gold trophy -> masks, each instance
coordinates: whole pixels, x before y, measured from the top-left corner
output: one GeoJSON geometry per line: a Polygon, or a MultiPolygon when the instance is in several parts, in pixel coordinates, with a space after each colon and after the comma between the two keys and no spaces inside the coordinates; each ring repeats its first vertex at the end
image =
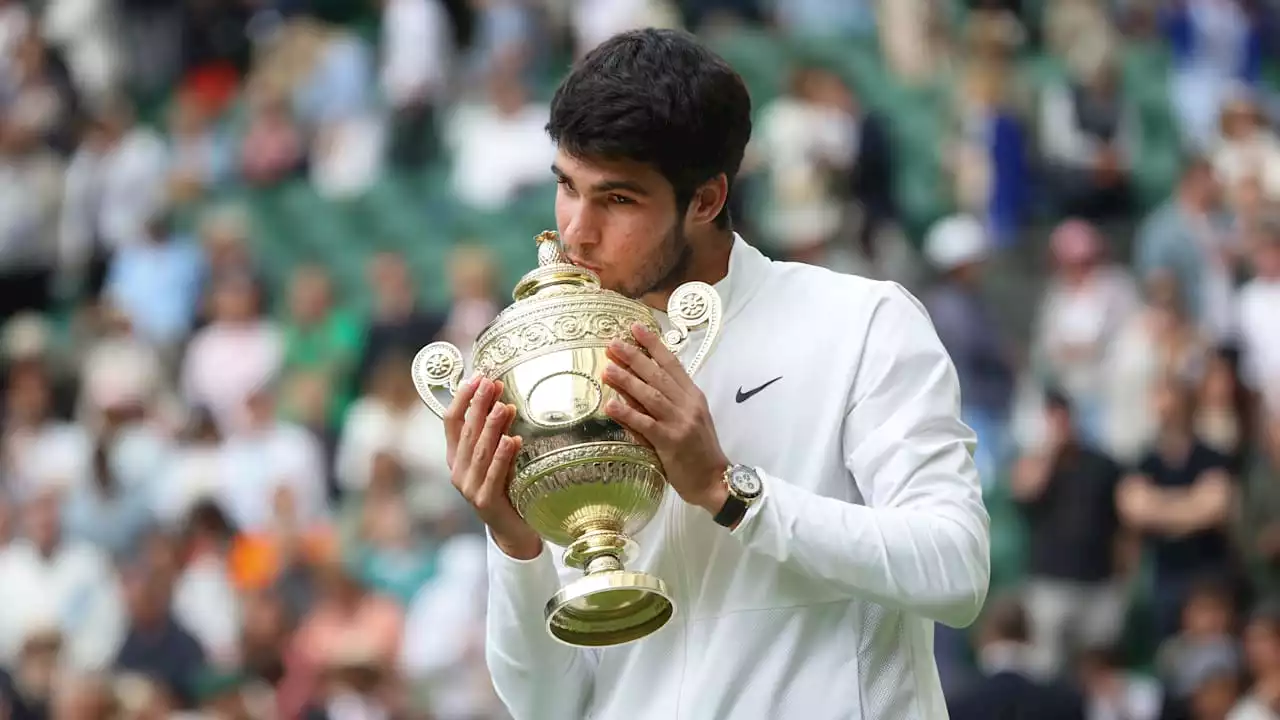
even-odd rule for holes
{"type": "MultiPolygon", "coordinates": [[[[505,383],[501,401],[516,406],[511,432],[524,440],[508,494],[516,510],[546,542],[564,548],[563,562],[585,574],[562,588],[545,604],[547,632],[566,644],[585,647],[618,645],[645,637],[667,624],[676,609],[663,580],[650,574],[624,569],[624,561],[635,552],[632,538],[654,517],[667,487],[659,456],[642,441],[604,413],[605,404],[618,394],[602,381],[608,344],[616,338],[638,346],[629,329],[636,321],[660,333],[650,307],[602,287],[595,273],[567,262],[556,233],[548,230],[537,237],[539,266],[521,278],[513,293],[515,301],[481,332],[474,349],[474,373],[505,383]]],[[[677,353],[689,340],[691,331],[706,326],[706,332],[686,371],[693,375],[713,346],[720,331],[721,310],[719,294],[707,283],[691,282],[678,286],[669,299],[668,316],[673,329],[662,335],[665,346],[677,353]]],[[[439,341],[422,348],[411,365],[417,391],[434,413],[443,416],[464,375],[463,360],[457,347],[439,341]]]]}

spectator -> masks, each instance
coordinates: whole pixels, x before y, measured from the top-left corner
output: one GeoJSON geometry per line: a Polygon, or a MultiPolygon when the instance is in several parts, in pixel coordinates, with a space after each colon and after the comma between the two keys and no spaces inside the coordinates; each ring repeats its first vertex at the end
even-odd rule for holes
{"type": "Polygon", "coordinates": [[[302,134],[296,123],[286,97],[278,88],[264,80],[251,87],[249,96],[250,116],[240,147],[240,174],[251,186],[262,187],[273,186],[297,174],[305,163],[306,155],[302,134]]]}
{"type": "Polygon", "coordinates": [[[1238,375],[1239,353],[1233,347],[1221,347],[1209,354],[1196,401],[1195,433],[1207,446],[1227,459],[1232,476],[1240,477],[1249,457],[1255,430],[1253,401],[1238,375]]]}
{"type": "Polygon", "coordinates": [[[123,89],[126,57],[113,4],[104,0],[51,0],[43,5],[40,27],[45,40],[65,56],[78,92],[91,103],[99,102],[115,95],[123,89]]]}
{"type": "Polygon", "coordinates": [[[386,355],[375,369],[369,393],[354,403],[347,417],[337,455],[337,470],[339,483],[345,492],[358,494],[366,491],[376,470],[379,457],[384,454],[406,473],[406,486],[437,504],[453,497],[448,477],[441,421],[425,407],[413,386],[406,356],[386,355]]]}
{"type": "Polygon", "coordinates": [[[1054,276],[1041,301],[1033,351],[1038,354],[1049,377],[1065,389],[1077,410],[1081,430],[1091,442],[1100,443],[1103,437],[1106,393],[1106,370],[1104,362],[1118,334],[1138,307],[1137,290],[1132,279],[1124,269],[1105,261],[1100,237],[1094,227],[1082,220],[1068,220],[1057,227],[1050,238],[1055,267],[1054,276]]]}
{"type": "Polygon", "coordinates": [[[1006,425],[1013,392],[1014,374],[1003,340],[998,335],[988,307],[980,292],[981,272],[989,251],[987,233],[978,221],[968,216],[954,216],[940,221],[929,231],[924,254],[942,276],[939,284],[925,296],[925,304],[943,343],[955,363],[962,390],[964,420],[978,436],[977,463],[984,486],[993,486],[1006,443],[1006,425]]]}
{"type": "Polygon", "coordinates": [[[173,451],[166,456],[158,472],[160,480],[156,484],[153,513],[159,522],[170,529],[177,529],[201,502],[219,497],[229,468],[224,454],[221,434],[211,414],[203,408],[196,408],[190,415],[180,433],[173,451]]]}
{"type": "Polygon", "coordinates": [[[1077,75],[1065,84],[1049,86],[1041,100],[1039,136],[1056,202],[1062,214],[1097,221],[1123,217],[1129,210],[1130,173],[1140,143],[1137,113],[1122,92],[1117,62],[1111,53],[1096,55],[1090,51],[1087,63],[1077,63],[1077,75]]]}
{"type": "Polygon", "coordinates": [[[453,46],[448,14],[440,0],[382,0],[381,87],[391,106],[392,140],[391,159],[396,164],[409,169],[420,169],[435,153],[436,122],[443,111],[448,92],[453,46]]]}
{"type": "Polygon", "coordinates": [[[193,337],[186,351],[181,378],[184,397],[190,404],[209,408],[223,431],[230,432],[242,427],[246,403],[253,391],[276,376],[283,361],[283,340],[276,326],[263,318],[258,290],[250,278],[241,274],[216,278],[212,293],[212,322],[193,337]]]}
{"type": "Polygon", "coordinates": [[[60,232],[60,255],[65,287],[71,282],[85,282],[90,295],[96,295],[101,288],[110,256],[115,251],[141,242],[146,235],[146,225],[165,200],[170,158],[164,140],[155,132],[137,124],[132,105],[122,99],[103,103],[95,114],[93,127],[68,166],[60,232]]]}
{"type": "Polygon", "coordinates": [[[1007,599],[988,604],[977,640],[978,662],[985,678],[971,691],[948,703],[948,711],[952,720],[973,720],[993,718],[1032,717],[1048,720],[1085,720],[1083,700],[1071,689],[1042,681],[1035,665],[1026,615],[1018,602],[1007,599]]]}
{"type": "Polygon", "coordinates": [[[994,244],[1003,247],[1013,244],[1021,231],[1026,207],[1028,175],[1024,144],[1024,131],[1019,118],[1010,108],[1006,95],[1008,69],[1001,61],[984,60],[969,68],[959,93],[954,121],[957,137],[946,161],[953,177],[957,205],[980,220],[987,229],[994,244]]]}
{"type": "Polygon", "coordinates": [[[8,720],[42,720],[49,717],[50,706],[59,680],[59,658],[62,642],[61,634],[56,628],[35,626],[29,629],[23,641],[12,674],[0,671],[0,710],[8,720]]]}
{"type": "Polygon", "coordinates": [[[69,537],[94,545],[118,557],[127,558],[137,553],[145,534],[151,529],[153,520],[150,507],[151,487],[146,484],[125,485],[116,474],[111,455],[114,445],[116,428],[108,428],[98,440],[94,451],[92,482],[85,487],[74,489],[65,503],[66,529],[69,537]]]}
{"type": "Polygon", "coordinates": [[[1070,403],[1063,395],[1051,391],[1046,398],[1047,444],[1041,452],[1022,458],[1015,466],[1011,483],[1012,496],[1020,503],[1031,530],[1026,607],[1036,647],[1046,672],[1056,674],[1066,669],[1068,660],[1087,647],[1112,645],[1119,639],[1124,613],[1123,584],[1117,570],[1122,537],[1114,500],[1122,469],[1079,437],[1070,403]]]}
{"type": "MultiPolygon", "coordinates": [[[[575,57],[580,58],[613,35],[635,29],[651,27],[674,28],[679,26],[680,20],[675,4],[666,0],[602,0],[598,2],[574,3],[570,12],[572,31],[575,41],[575,57]]],[[[829,20],[839,20],[837,15],[829,20]]]]}
{"type": "Polygon", "coordinates": [[[96,547],[65,537],[59,516],[58,495],[46,489],[31,496],[23,507],[24,535],[0,552],[0,607],[6,609],[0,615],[0,658],[11,667],[27,634],[34,628],[57,627],[65,640],[65,662],[67,667],[78,670],[99,670],[109,665],[123,637],[125,619],[119,581],[106,554],[96,547]]]}
{"type": "Polygon", "coordinates": [[[103,292],[105,297],[124,314],[141,339],[172,354],[190,331],[194,320],[204,262],[199,248],[172,228],[168,211],[159,211],[150,218],[139,243],[120,250],[111,261],[103,292]]]}
{"type": "Polygon", "coordinates": [[[1249,563],[1254,586],[1263,597],[1277,596],[1280,586],[1280,491],[1280,483],[1275,482],[1280,475],[1280,409],[1268,408],[1261,413],[1261,430],[1258,451],[1251,460],[1248,470],[1237,530],[1244,557],[1249,563]]]}
{"type": "Polygon", "coordinates": [[[195,637],[206,654],[209,665],[226,670],[237,666],[241,660],[240,631],[244,615],[240,596],[236,593],[229,571],[229,553],[234,533],[224,513],[214,502],[202,501],[191,510],[182,540],[182,566],[174,584],[172,605],[173,619],[195,637]]]}
{"type": "Polygon", "coordinates": [[[484,541],[475,535],[463,534],[450,539],[439,550],[438,572],[415,596],[409,606],[401,666],[411,686],[421,688],[431,713],[440,720],[464,720],[498,714],[500,703],[489,682],[482,651],[484,638],[483,601],[486,586],[484,541]]]}
{"type": "Polygon", "coordinates": [[[227,141],[213,124],[210,108],[206,107],[204,99],[193,93],[182,94],[175,100],[168,119],[170,142],[171,165],[168,196],[176,201],[183,202],[198,198],[206,192],[216,189],[228,176],[233,166],[233,156],[227,141]]]}
{"type": "Polygon", "coordinates": [[[1264,720],[1280,713],[1280,610],[1270,601],[1256,608],[1244,631],[1245,649],[1249,673],[1254,681],[1249,693],[1234,707],[1226,720],[1264,720]]]}
{"type": "Polygon", "coordinates": [[[331,281],[324,268],[314,265],[301,267],[294,272],[290,289],[288,320],[282,326],[284,350],[282,373],[286,384],[291,383],[293,374],[305,371],[318,373],[329,392],[328,422],[334,427],[338,426],[342,415],[351,399],[351,385],[359,352],[363,342],[363,326],[353,314],[335,305],[331,281]]]}
{"type": "Polygon", "coordinates": [[[319,444],[306,430],[292,423],[277,418],[275,388],[265,385],[251,392],[246,404],[245,423],[227,438],[224,458],[228,465],[220,497],[236,527],[245,532],[260,532],[276,522],[297,523],[304,528],[326,519],[328,514],[323,455],[319,444]],[[287,496],[288,510],[281,507],[284,492],[287,496]]]}
{"type": "Polygon", "coordinates": [[[1229,471],[1229,460],[1209,448],[1193,434],[1194,396],[1190,387],[1175,378],[1166,378],[1155,389],[1153,410],[1160,422],[1156,439],[1133,473],[1124,479],[1117,493],[1117,509],[1127,527],[1145,538],[1153,554],[1155,599],[1155,625],[1158,638],[1166,638],[1176,630],[1181,608],[1195,579],[1207,573],[1221,573],[1233,569],[1226,523],[1236,494],[1235,481],[1229,471]]]}
{"type": "Polygon", "coordinates": [[[1200,717],[1205,714],[1197,705],[1216,704],[1217,696],[1228,693],[1222,682],[1224,677],[1236,678],[1242,669],[1239,644],[1234,636],[1235,601],[1229,588],[1214,580],[1199,580],[1185,593],[1178,620],[1178,631],[1161,644],[1156,659],[1157,672],[1168,689],[1165,715],[1200,717]]]}
{"type": "Polygon", "coordinates": [[[129,627],[115,664],[117,669],[140,674],[162,685],[164,691],[172,695],[180,708],[191,708],[194,704],[195,683],[205,664],[205,652],[196,639],[174,619],[172,612],[172,578],[148,569],[134,567],[125,572],[125,584],[130,616],[129,627]]]}
{"type": "Polygon", "coordinates": [[[1221,113],[1221,137],[1212,152],[1212,161],[1219,182],[1228,187],[1233,187],[1249,176],[1259,180],[1265,198],[1273,202],[1280,199],[1280,141],[1269,127],[1262,109],[1254,98],[1241,88],[1238,95],[1224,103],[1221,113]]]}
{"type": "Polygon", "coordinates": [[[87,486],[91,475],[92,442],[84,427],[52,418],[53,389],[46,370],[41,364],[25,364],[13,365],[9,371],[3,442],[3,457],[10,491],[20,496],[28,496],[44,490],[63,492],[87,486]]]}
{"type": "Polygon", "coordinates": [[[1253,278],[1240,289],[1237,305],[1237,325],[1239,329],[1245,382],[1274,408],[1280,408],[1280,334],[1274,332],[1274,310],[1280,302],[1280,223],[1270,221],[1265,223],[1257,237],[1252,253],[1253,278]]]}
{"type": "Polygon", "coordinates": [[[310,689],[309,669],[304,667],[296,645],[290,639],[294,630],[294,620],[286,604],[278,593],[270,591],[258,591],[245,594],[245,610],[241,639],[241,663],[247,674],[276,690],[276,716],[280,718],[298,717],[307,702],[310,689]]]}
{"type": "Polygon", "coordinates": [[[1084,650],[1077,660],[1078,674],[1085,696],[1087,720],[1156,720],[1160,717],[1163,701],[1162,686],[1155,680],[1127,670],[1117,652],[1111,649],[1095,647],[1084,650]]]}
{"type": "Polygon", "coordinates": [[[1206,347],[1200,333],[1191,323],[1182,306],[1175,277],[1170,273],[1161,271],[1148,278],[1145,284],[1145,305],[1121,330],[1105,360],[1104,393],[1106,400],[1104,431],[1106,449],[1125,465],[1135,464],[1157,433],[1157,422],[1150,410],[1150,399],[1157,382],[1166,374],[1192,383],[1202,372],[1206,347]]]}
{"type": "Polygon", "coordinates": [[[766,105],[752,149],[767,172],[770,185],[769,200],[772,206],[767,234],[789,257],[801,261],[816,262],[821,260],[846,220],[845,188],[840,183],[853,169],[858,137],[853,98],[837,74],[819,67],[802,67],[793,73],[789,93],[766,105]]]}
{"type": "Polygon", "coordinates": [[[443,318],[428,311],[421,305],[404,259],[394,253],[380,253],[370,260],[368,285],[373,295],[373,316],[357,373],[357,387],[367,388],[372,371],[386,355],[395,354],[411,357],[423,347],[436,339],[444,324],[443,318]]]}
{"type": "Polygon", "coordinates": [[[513,201],[523,189],[548,181],[547,169],[555,159],[555,149],[544,129],[549,116],[548,105],[531,101],[516,72],[505,68],[494,69],[488,78],[488,96],[486,102],[462,107],[456,110],[445,131],[446,142],[453,156],[452,187],[458,200],[476,209],[495,210],[513,201]]]}
{"type": "Polygon", "coordinates": [[[452,294],[451,303],[444,324],[439,333],[439,339],[450,341],[462,352],[464,359],[469,359],[475,342],[480,334],[497,315],[501,308],[496,291],[496,275],[495,258],[487,249],[477,246],[464,246],[455,249],[450,258],[449,269],[449,278],[452,294]]]}
{"type": "Polygon", "coordinates": [[[207,266],[200,287],[203,300],[198,316],[201,321],[207,321],[212,313],[205,291],[217,285],[217,281],[228,276],[248,276],[256,278],[257,269],[248,247],[252,228],[252,222],[247,210],[239,204],[225,203],[207,209],[200,219],[198,234],[207,266]]]}
{"type": "Polygon", "coordinates": [[[1160,271],[1172,273],[1182,295],[1181,304],[1211,341],[1223,340],[1231,327],[1232,266],[1234,250],[1229,244],[1230,239],[1215,215],[1218,199],[1218,189],[1209,164],[1201,159],[1194,159],[1185,167],[1174,195],[1144,221],[1137,239],[1134,262],[1139,278],[1145,281],[1154,273],[1160,271]]]}
{"type": "Polygon", "coordinates": [[[1258,79],[1263,51],[1263,30],[1258,17],[1243,0],[1182,0],[1162,7],[1161,23],[1173,51],[1175,66],[1170,78],[1171,99],[1186,145],[1203,151],[1211,141],[1223,102],[1236,82],[1253,83],[1258,79]]]}
{"type": "Polygon", "coordinates": [[[372,591],[397,601],[402,607],[406,606],[423,585],[434,575],[436,562],[433,551],[417,527],[413,524],[402,495],[392,492],[371,491],[362,504],[361,530],[356,541],[349,546],[348,559],[359,582],[372,591]]]}
{"type": "Polygon", "coordinates": [[[98,431],[104,422],[103,416],[114,409],[126,407],[158,407],[173,393],[167,382],[164,363],[155,343],[139,337],[134,333],[132,320],[110,302],[99,305],[99,335],[85,351],[80,375],[82,383],[76,417],[87,427],[98,431]]]}
{"type": "MultiPolygon", "coordinates": [[[[333,559],[320,566],[320,587],[316,605],[303,621],[295,638],[301,662],[308,669],[312,683],[324,683],[327,670],[357,659],[371,670],[386,672],[394,668],[399,655],[403,634],[403,612],[393,601],[370,593],[356,582],[338,560],[333,559]]],[[[326,696],[322,685],[314,685],[322,699],[326,696]]]]}
{"type": "Polygon", "coordinates": [[[50,292],[57,260],[56,230],[61,196],[62,175],[59,160],[24,130],[16,118],[0,110],[0,280],[6,289],[4,296],[0,298],[0,323],[21,311],[47,309],[51,301],[50,292]]]}

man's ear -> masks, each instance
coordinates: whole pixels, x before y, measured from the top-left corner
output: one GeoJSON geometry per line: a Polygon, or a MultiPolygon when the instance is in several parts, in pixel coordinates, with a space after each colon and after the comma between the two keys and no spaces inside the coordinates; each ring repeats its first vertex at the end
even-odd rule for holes
{"type": "Polygon", "coordinates": [[[696,225],[713,223],[720,214],[727,202],[728,194],[728,182],[726,174],[722,173],[702,184],[696,189],[690,201],[687,213],[687,217],[691,224],[696,225]]]}

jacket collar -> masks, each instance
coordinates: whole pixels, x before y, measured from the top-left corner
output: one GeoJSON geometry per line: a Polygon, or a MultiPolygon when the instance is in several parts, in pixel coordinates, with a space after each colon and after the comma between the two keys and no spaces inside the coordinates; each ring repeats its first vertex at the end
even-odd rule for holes
{"type": "MultiPolygon", "coordinates": [[[[722,323],[728,323],[737,312],[743,308],[754,295],[765,280],[773,262],[735,233],[730,255],[727,275],[712,285],[721,299],[722,315],[722,323]]],[[[664,330],[669,327],[666,311],[654,309],[655,314],[664,330]]]]}
{"type": "Polygon", "coordinates": [[[755,294],[765,279],[772,264],[771,260],[766,257],[757,249],[749,244],[735,232],[726,276],[713,286],[720,296],[722,304],[723,322],[728,322],[755,294]]]}

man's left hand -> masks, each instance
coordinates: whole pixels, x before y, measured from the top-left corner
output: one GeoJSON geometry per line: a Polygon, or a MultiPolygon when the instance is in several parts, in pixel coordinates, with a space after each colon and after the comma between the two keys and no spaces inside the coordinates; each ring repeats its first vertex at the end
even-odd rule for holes
{"type": "Polygon", "coordinates": [[[620,393],[623,399],[612,399],[605,408],[609,416],[648,442],[657,453],[665,469],[667,480],[685,502],[702,508],[713,514],[719,511],[728,496],[722,479],[729,463],[721,448],[705,396],[693,382],[678,359],[666,347],[659,336],[637,322],[631,328],[634,338],[648,354],[633,346],[616,340],[608,346],[607,355],[613,362],[604,372],[604,381],[620,393]]]}

